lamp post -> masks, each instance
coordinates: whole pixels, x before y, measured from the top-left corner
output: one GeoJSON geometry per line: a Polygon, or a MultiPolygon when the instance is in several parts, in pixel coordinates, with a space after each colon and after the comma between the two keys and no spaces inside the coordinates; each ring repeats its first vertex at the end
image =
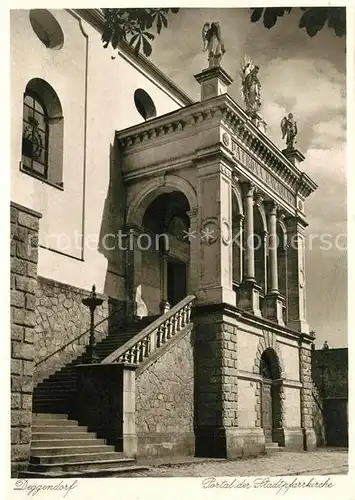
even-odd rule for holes
{"type": "Polygon", "coordinates": [[[94,325],[94,319],[95,311],[96,307],[101,305],[103,303],[103,299],[97,298],[96,293],[96,288],[93,284],[91,294],[87,297],[82,300],[83,305],[87,306],[90,310],[90,326],[89,349],[89,358],[92,363],[99,363],[99,358],[97,354],[95,349],[96,345],[94,325]]]}

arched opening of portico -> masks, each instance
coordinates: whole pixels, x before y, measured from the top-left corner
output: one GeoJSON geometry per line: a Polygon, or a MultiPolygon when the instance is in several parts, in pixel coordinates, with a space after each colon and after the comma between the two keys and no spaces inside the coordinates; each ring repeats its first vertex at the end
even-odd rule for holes
{"type": "Polygon", "coordinates": [[[281,389],[282,389],[281,370],[277,354],[274,349],[268,347],[262,354],[260,360],[261,390],[261,395],[260,399],[261,405],[261,425],[263,429],[266,443],[274,442],[278,442],[282,420],[281,389]]]}
{"type": "Polygon", "coordinates": [[[178,182],[185,182],[175,176],[171,176],[170,182],[163,185],[152,184],[151,188],[146,186],[133,198],[128,208],[127,225],[134,234],[134,248],[129,248],[128,259],[127,290],[131,305],[129,313],[139,316],[155,315],[163,313],[186,297],[190,288],[190,244],[188,231],[190,227],[190,208],[195,199],[193,189],[187,190],[187,196],[179,189],[178,182]]]}

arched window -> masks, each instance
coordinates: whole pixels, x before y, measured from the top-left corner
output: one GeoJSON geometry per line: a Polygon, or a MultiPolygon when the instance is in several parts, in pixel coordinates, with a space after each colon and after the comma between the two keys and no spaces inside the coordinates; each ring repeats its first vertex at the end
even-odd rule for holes
{"type": "Polygon", "coordinates": [[[64,122],[61,103],[54,89],[45,81],[39,78],[34,78],[27,84],[24,95],[23,108],[22,151],[22,161],[19,167],[22,171],[41,179],[59,188],[63,188],[63,146],[64,122]]]}
{"type": "Polygon", "coordinates": [[[22,156],[23,168],[32,172],[46,179],[48,175],[48,142],[49,137],[48,114],[46,109],[40,97],[34,92],[27,91],[24,96],[23,119],[22,150],[22,156]]]}

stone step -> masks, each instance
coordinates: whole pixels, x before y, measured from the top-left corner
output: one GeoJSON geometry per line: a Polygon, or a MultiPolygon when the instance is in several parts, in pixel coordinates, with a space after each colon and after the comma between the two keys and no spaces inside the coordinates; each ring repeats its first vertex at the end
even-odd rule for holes
{"type": "Polygon", "coordinates": [[[44,432],[51,433],[66,432],[64,433],[77,432],[85,432],[88,430],[87,426],[79,426],[78,422],[73,423],[75,424],[71,424],[67,426],[55,425],[52,424],[48,425],[33,425],[32,428],[32,432],[35,433],[39,433],[44,432]]]}
{"type": "Polygon", "coordinates": [[[103,450],[105,451],[90,452],[72,453],[60,455],[58,454],[31,455],[30,463],[35,464],[47,465],[56,464],[67,464],[85,462],[107,461],[119,460],[123,458],[121,454],[117,454],[114,450],[112,452],[109,448],[109,451],[103,450]]]}
{"type": "MultiPolygon", "coordinates": [[[[65,438],[61,439],[47,439],[31,440],[31,451],[40,448],[51,448],[72,447],[89,446],[106,445],[106,440],[101,438],[91,437],[86,438],[84,437],[81,439],[69,439],[65,438]]],[[[83,436],[87,436],[86,432],[83,436]]]]}
{"type": "Polygon", "coordinates": [[[68,462],[56,463],[43,463],[39,464],[29,463],[28,470],[34,472],[44,472],[57,473],[86,471],[91,469],[100,470],[105,470],[115,468],[117,469],[121,467],[134,466],[134,459],[121,458],[120,459],[106,460],[95,460],[81,461],[66,463],[68,462]]]}
{"type": "Polygon", "coordinates": [[[43,413],[33,412],[32,415],[33,419],[44,419],[49,420],[47,419],[60,420],[68,420],[68,415],[64,414],[52,413],[43,413]]]}
{"type": "Polygon", "coordinates": [[[56,399],[60,400],[75,396],[77,389],[76,387],[71,387],[68,383],[68,387],[64,386],[62,388],[50,387],[43,388],[35,393],[33,400],[36,401],[41,401],[46,399],[51,400],[56,399]]]}
{"type": "Polygon", "coordinates": [[[71,420],[63,418],[61,419],[53,419],[37,418],[33,418],[32,421],[32,428],[37,427],[59,425],[63,427],[72,426],[78,426],[78,422],[75,420],[71,420]]]}
{"type": "Polygon", "coordinates": [[[266,453],[269,454],[278,453],[283,451],[285,447],[281,447],[277,444],[279,443],[272,442],[270,443],[266,443],[265,448],[266,453]]]}
{"type": "Polygon", "coordinates": [[[115,452],[115,448],[113,445],[101,444],[96,444],[91,445],[87,445],[77,446],[73,445],[65,446],[56,446],[42,447],[31,448],[31,457],[45,457],[57,455],[64,456],[69,455],[84,456],[91,453],[96,454],[115,452]]]}
{"type": "Polygon", "coordinates": [[[76,439],[95,438],[97,433],[91,432],[83,432],[79,430],[75,431],[65,432],[48,432],[46,427],[45,430],[40,432],[34,432],[32,435],[32,439],[35,441],[46,440],[55,440],[64,439],[62,440],[71,439],[76,439]]]}
{"type": "Polygon", "coordinates": [[[105,469],[88,468],[88,469],[79,471],[53,472],[39,472],[31,471],[19,472],[19,478],[45,478],[49,479],[60,478],[73,478],[77,477],[81,478],[90,477],[110,477],[108,476],[116,477],[117,475],[121,475],[128,478],[131,473],[149,470],[149,468],[145,466],[139,466],[133,465],[131,466],[127,466],[113,467],[105,469]]]}

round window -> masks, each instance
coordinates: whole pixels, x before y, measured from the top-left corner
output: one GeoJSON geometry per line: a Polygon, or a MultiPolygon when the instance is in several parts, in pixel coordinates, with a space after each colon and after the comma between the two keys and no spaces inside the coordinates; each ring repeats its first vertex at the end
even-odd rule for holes
{"type": "Polygon", "coordinates": [[[134,94],[134,99],[135,105],[137,110],[140,114],[145,120],[156,117],[156,109],[153,101],[147,92],[142,89],[137,89],[134,94]]]}
{"type": "Polygon", "coordinates": [[[42,9],[34,9],[30,11],[29,17],[32,28],[37,36],[41,41],[47,48],[56,49],[62,49],[64,42],[64,35],[62,30],[58,22],[52,14],[48,10],[42,9]]]}

